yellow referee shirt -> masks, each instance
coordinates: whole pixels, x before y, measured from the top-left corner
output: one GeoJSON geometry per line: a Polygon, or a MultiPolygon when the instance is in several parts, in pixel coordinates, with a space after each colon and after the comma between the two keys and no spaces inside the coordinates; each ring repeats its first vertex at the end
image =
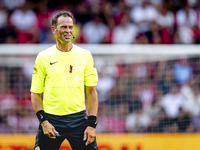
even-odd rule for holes
{"type": "Polygon", "coordinates": [[[71,50],[67,52],[63,52],[57,49],[56,45],[53,46],[39,53],[36,59],[35,65],[34,67],[32,79],[31,92],[36,93],[43,93],[43,108],[45,112],[50,114],[57,115],[66,115],[76,113],[85,110],[85,100],[84,85],[89,86],[96,86],[98,80],[97,73],[93,60],[91,53],[87,50],[81,48],[73,44],[73,46],[71,50]]]}

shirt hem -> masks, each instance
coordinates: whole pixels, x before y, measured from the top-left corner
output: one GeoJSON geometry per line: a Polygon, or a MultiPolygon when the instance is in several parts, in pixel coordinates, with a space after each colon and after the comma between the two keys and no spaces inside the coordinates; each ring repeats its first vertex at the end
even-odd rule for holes
{"type": "Polygon", "coordinates": [[[50,115],[63,116],[75,114],[83,111],[87,111],[84,109],[76,111],[72,112],[64,113],[61,114],[49,112],[45,110],[44,109],[45,113],[51,114],[50,115]]]}

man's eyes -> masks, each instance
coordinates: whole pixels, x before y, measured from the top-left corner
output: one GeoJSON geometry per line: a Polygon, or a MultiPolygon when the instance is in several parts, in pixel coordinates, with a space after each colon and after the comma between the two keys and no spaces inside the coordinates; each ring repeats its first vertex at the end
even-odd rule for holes
{"type": "Polygon", "coordinates": [[[65,26],[61,26],[61,28],[68,28],[65,26]]]}
{"type": "MultiPolygon", "coordinates": [[[[61,28],[65,29],[66,28],[68,27],[66,26],[61,26],[61,28]]],[[[69,29],[73,29],[73,26],[70,26],[69,29]]]]}

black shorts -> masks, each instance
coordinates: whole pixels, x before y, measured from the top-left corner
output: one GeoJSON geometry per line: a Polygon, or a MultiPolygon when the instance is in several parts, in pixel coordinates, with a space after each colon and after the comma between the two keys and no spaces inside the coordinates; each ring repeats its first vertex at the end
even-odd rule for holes
{"type": "Polygon", "coordinates": [[[85,146],[86,141],[83,141],[84,132],[87,126],[87,119],[88,117],[85,111],[83,111],[81,112],[69,115],[62,116],[58,116],[49,114],[46,114],[48,120],[54,127],[59,133],[62,136],[55,139],[52,139],[45,135],[44,134],[41,126],[39,126],[39,127],[36,138],[34,150],[59,150],[60,147],[63,141],[66,139],[69,141],[70,145],[73,150],[98,150],[98,147],[96,141],[96,137],[94,141],[94,142],[90,144],[87,146],[85,146]]]}

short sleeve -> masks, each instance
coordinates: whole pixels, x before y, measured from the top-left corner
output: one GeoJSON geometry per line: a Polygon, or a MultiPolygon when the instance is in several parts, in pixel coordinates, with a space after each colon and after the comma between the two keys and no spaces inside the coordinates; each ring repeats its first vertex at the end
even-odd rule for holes
{"type": "Polygon", "coordinates": [[[36,59],[34,67],[33,72],[32,78],[31,89],[30,91],[36,93],[42,93],[43,91],[45,79],[46,73],[45,74],[45,69],[44,65],[40,56],[38,55],[36,59]]]}
{"type": "Polygon", "coordinates": [[[98,81],[98,77],[96,67],[95,67],[91,53],[89,53],[86,61],[87,61],[86,63],[86,67],[84,73],[84,84],[87,86],[96,86],[98,81]]]}

